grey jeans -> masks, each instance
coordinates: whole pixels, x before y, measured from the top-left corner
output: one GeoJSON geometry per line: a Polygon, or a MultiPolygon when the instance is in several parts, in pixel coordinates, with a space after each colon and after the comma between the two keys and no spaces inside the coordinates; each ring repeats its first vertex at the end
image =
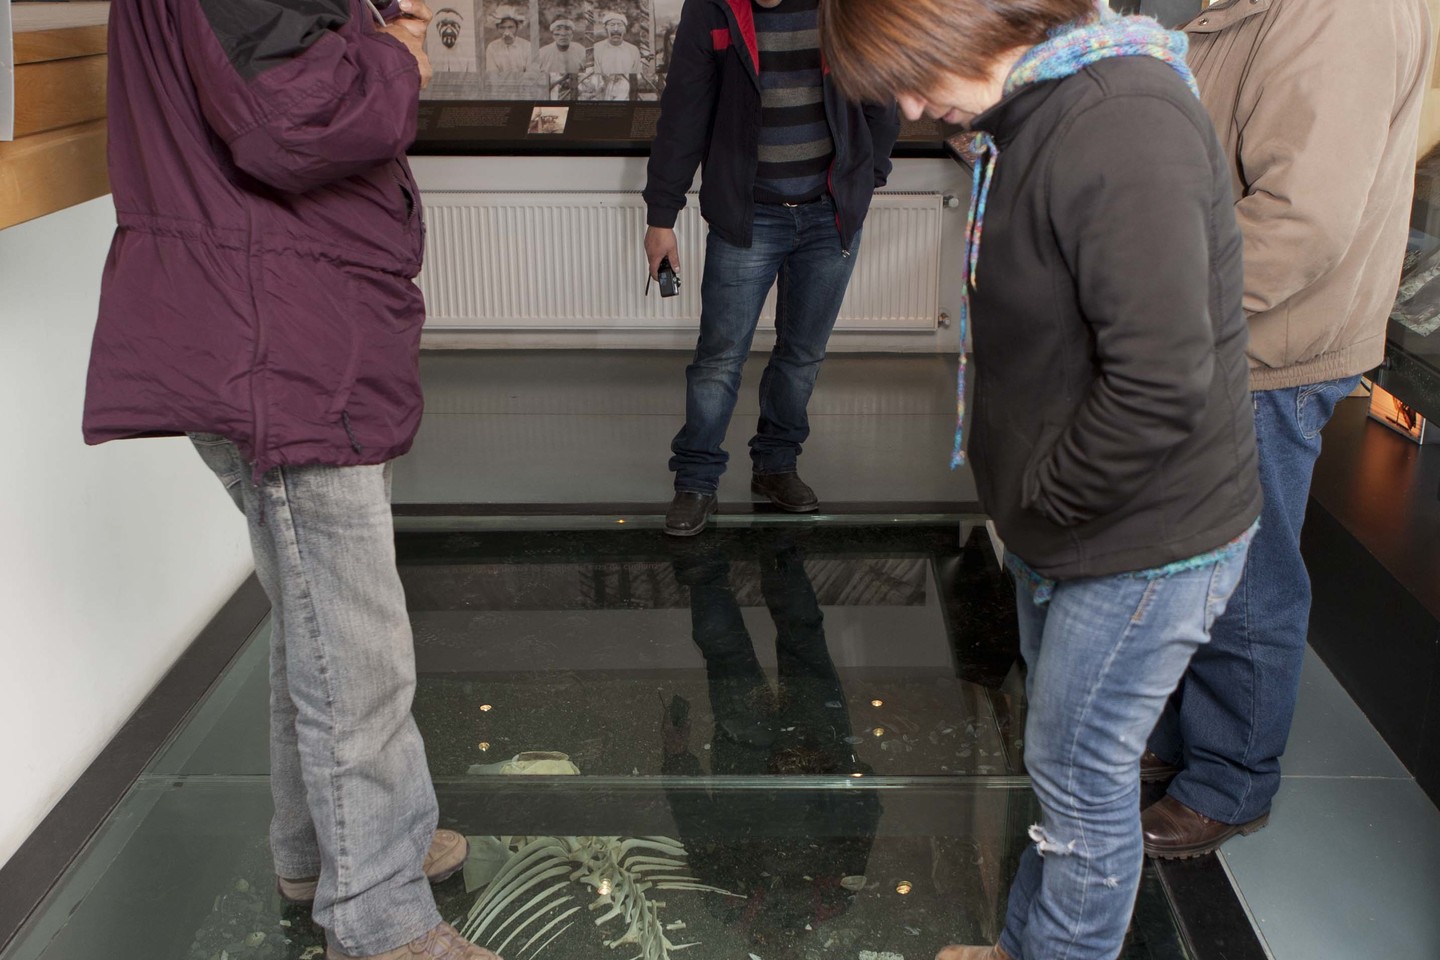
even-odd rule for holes
{"type": "Polygon", "coordinates": [[[277,874],[289,878],[320,877],[312,915],[338,950],[353,957],[379,954],[410,942],[441,922],[421,866],[437,824],[437,805],[420,735],[411,713],[415,684],[413,639],[394,554],[388,465],[345,467],[314,465],[272,468],[257,486],[236,447],[222,437],[194,433],[192,442],[247,518],[258,578],[272,602],[270,779],[275,809],[269,838],[277,874]]]}

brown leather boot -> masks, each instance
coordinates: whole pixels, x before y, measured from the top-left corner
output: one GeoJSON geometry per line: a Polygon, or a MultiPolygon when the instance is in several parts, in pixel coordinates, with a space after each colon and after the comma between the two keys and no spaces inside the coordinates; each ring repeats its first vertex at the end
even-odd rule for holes
{"type": "Polygon", "coordinates": [[[1189,859],[1213,852],[1233,836],[1253,834],[1268,824],[1269,813],[1243,824],[1233,825],[1208,818],[1171,797],[1167,796],[1141,812],[1145,855],[1161,859],[1189,859]]]}
{"type": "Polygon", "coordinates": [[[935,960],[1013,960],[998,944],[993,946],[974,946],[950,945],[942,949],[937,955],[935,960]]]}
{"type": "Polygon", "coordinates": [[[466,940],[449,924],[443,923],[411,943],[380,954],[359,958],[341,953],[332,946],[327,948],[324,960],[503,960],[499,956],[466,940]]]}
{"type": "Polygon", "coordinates": [[[1172,764],[1164,760],[1156,754],[1147,750],[1142,756],[1140,763],[1140,782],[1145,783],[1164,782],[1174,778],[1179,772],[1178,768],[1172,764]]]}
{"type": "MultiPolygon", "coordinates": [[[[441,882],[453,875],[463,866],[468,854],[468,843],[464,836],[454,831],[441,829],[436,830],[423,864],[424,873],[432,884],[441,882]]],[[[277,887],[282,898],[289,903],[300,904],[313,903],[318,885],[318,877],[291,879],[277,877],[277,887]]]]}

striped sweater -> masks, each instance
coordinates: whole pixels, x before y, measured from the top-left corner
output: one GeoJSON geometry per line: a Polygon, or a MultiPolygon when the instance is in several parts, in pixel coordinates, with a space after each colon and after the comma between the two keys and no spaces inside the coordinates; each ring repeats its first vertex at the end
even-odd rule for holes
{"type": "Polygon", "coordinates": [[[835,152],[823,103],[821,55],[818,42],[817,13],[819,0],[784,0],[772,9],[754,5],[756,34],[758,42],[762,105],[762,127],[759,142],[755,197],[758,202],[801,202],[816,199],[826,191],[828,171],[835,152]]]}

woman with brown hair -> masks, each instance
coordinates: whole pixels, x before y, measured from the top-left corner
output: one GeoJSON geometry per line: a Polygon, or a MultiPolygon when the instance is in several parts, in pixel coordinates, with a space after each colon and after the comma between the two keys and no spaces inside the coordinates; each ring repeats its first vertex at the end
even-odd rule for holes
{"type": "MultiPolygon", "coordinates": [[[[835,80],[848,96],[868,101],[894,97],[911,119],[926,115],[971,127],[977,154],[963,275],[962,340],[971,333],[976,364],[971,450],[979,495],[1007,548],[1007,564],[1016,577],[1021,651],[1027,666],[1026,764],[1042,812],[1010,893],[1006,923],[998,946],[944,948],[938,960],[1114,960],[1121,948],[1137,892],[1143,858],[1139,811],[1139,760],[1156,719],[1239,579],[1261,504],[1245,351],[1241,251],[1227,166],[1185,63],[1186,40],[1147,19],[1118,17],[1091,0],[823,0],[820,35],[835,80]]],[[[958,403],[963,423],[966,392],[963,348],[958,403]]],[[[953,463],[965,461],[958,425],[953,463]]]]}

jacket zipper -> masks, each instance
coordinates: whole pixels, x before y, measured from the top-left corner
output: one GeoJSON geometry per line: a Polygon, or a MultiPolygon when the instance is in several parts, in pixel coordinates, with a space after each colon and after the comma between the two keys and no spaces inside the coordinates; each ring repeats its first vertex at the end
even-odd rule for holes
{"type": "Polygon", "coordinates": [[[833,187],[833,177],[834,161],[833,158],[827,173],[827,189],[830,193],[835,206],[835,222],[842,246],[842,257],[847,258],[851,257],[851,251],[844,243],[844,232],[840,217],[839,203],[835,198],[833,187]]]}
{"type": "MultiPolygon", "coordinates": [[[[833,188],[833,175],[835,163],[835,158],[833,155],[827,171],[827,190],[831,195],[835,210],[835,222],[842,249],[842,257],[849,258],[851,254],[849,247],[845,245],[845,236],[840,214],[840,203],[833,188]]],[[[834,138],[834,125],[831,116],[829,100],[825,96],[825,70],[822,52],[822,98],[825,105],[827,124],[831,127],[832,151],[835,151],[834,138]]]]}
{"type": "MultiPolygon", "coordinates": [[[[835,207],[835,223],[842,247],[842,256],[846,258],[850,257],[851,251],[845,244],[844,230],[840,215],[840,205],[833,188],[833,176],[835,159],[833,155],[827,170],[827,189],[831,196],[835,207]]],[[[822,101],[824,105],[827,119],[827,125],[831,127],[832,151],[834,150],[834,126],[831,114],[829,101],[825,94],[825,81],[829,74],[829,67],[822,48],[821,52],[822,92],[822,101]]]]}
{"type": "MultiPolygon", "coordinates": [[[[760,68],[758,58],[758,38],[753,35],[753,19],[751,24],[752,32],[747,34],[739,16],[738,9],[733,0],[715,0],[724,9],[727,20],[727,29],[730,29],[730,19],[734,21],[733,31],[738,32],[741,38],[741,42],[750,58],[751,78],[759,95],[761,91],[760,80],[760,68]]],[[[751,197],[751,218],[748,240],[753,243],[754,216],[753,190],[756,171],[753,167],[750,171],[750,181],[745,195],[751,197]]],[[[741,0],[748,5],[750,0],[741,0]]],[[[741,56],[743,64],[746,57],[741,56]]],[[[756,136],[758,141],[758,130],[756,136]]]]}
{"type": "MultiPolygon", "coordinates": [[[[262,478],[259,466],[263,459],[267,445],[266,434],[268,427],[265,411],[267,400],[261,379],[264,359],[267,351],[266,328],[259,300],[262,274],[255,245],[254,211],[246,205],[247,259],[246,268],[249,273],[250,303],[253,313],[255,334],[250,367],[250,400],[252,408],[253,446],[254,466],[252,470],[252,484],[258,488],[262,478]]],[[[264,500],[262,496],[260,524],[264,526],[264,500]]]]}

